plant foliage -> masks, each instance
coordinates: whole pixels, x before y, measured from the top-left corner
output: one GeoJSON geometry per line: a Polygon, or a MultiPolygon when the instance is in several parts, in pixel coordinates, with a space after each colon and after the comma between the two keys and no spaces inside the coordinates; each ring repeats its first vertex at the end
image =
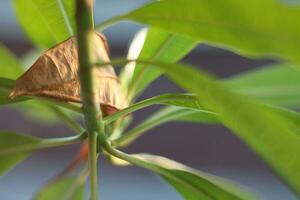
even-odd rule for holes
{"type": "MultiPolygon", "coordinates": [[[[132,11],[110,19],[94,27],[97,32],[125,19],[148,25],[148,29],[142,29],[133,39],[126,59],[117,59],[110,62],[108,58],[102,59],[107,52],[100,52],[98,48],[89,48],[91,44],[96,47],[97,41],[89,34],[93,29],[92,5],[83,0],[13,0],[15,11],[21,26],[28,37],[36,47],[36,52],[56,46],[72,36],[77,34],[74,60],[80,69],[75,73],[76,85],[77,103],[63,102],[58,99],[29,95],[31,86],[27,79],[20,85],[27,90],[26,96],[13,99],[7,98],[16,84],[16,79],[30,66],[25,66],[4,45],[0,44],[0,105],[14,107],[33,114],[36,119],[55,122],[61,120],[78,134],[69,137],[44,139],[6,131],[0,131],[0,176],[4,174],[39,149],[72,144],[88,139],[89,148],[81,151],[73,162],[85,160],[88,154],[90,166],[71,176],[63,175],[42,187],[35,197],[36,200],[59,199],[84,199],[85,179],[90,175],[91,200],[97,200],[97,156],[102,154],[110,157],[112,161],[118,159],[150,170],[158,174],[187,200],[200,200],[220,199],[224,200],[257,199],[256,195],[250,194],[245,188],[225,179],[199,171],[162,157],[149,154],[127,154],[117,149],[128,146],[150,129],[170,121],[212,124],[227,127],[275,171],[294,193],[300,196],[300,161],[298,157],[300,153],[300,113],[296,111],[300,105],[300,73],[299,68],[300,56],[300,7],[277,0],[253,0],[249,1],[231,0],[218,1],[192,0],[168,0],[154,1],[132,11]],[[205,72],[190,65],[177,63],[200,43],[204,43],[250,57],[276,58],[278,63],[242,73],[220,80],[205,72]],[[103,112],[98,98],[94,96],[97,81],[101,83],[101,75],[95,77],[95,70],[103,70],[108,65],[120,64],[124,66],[120,74],[120,83],[114,75],[114,81],[121,84],[122,91],[113,95],[123,94],[130,105],[103,112]],[[187,92],[174,94],[163,94],[139,101],[137,97],[154,81],[162,74],[187,92]],[[164,106],[135,127],[127,129],[136,111],[156,104],[160,104],[164,106]],[[82,117],[86,120],[83,128],[74,118],[82,117]]],[[[64,64],[61,52],[56,52],[54,72],[64,64]]],[[[38,78],[32,73],[33,79],[40,81],[39,77],[48,77],[45,71],[41,70],[38,78]]],[[[43,82],[43,91],[56,84],[56,78],[50,85],[43,82]]],[[[61,76],[61,82],[67,85],[69,76],[61,76]]],[[[102,84],[101,91],[108,92],[106,86],[102,84]]],[[[70,90],[63,86],[59,91],[70,90]]],[[[27,56],[28,61],[33,56],[27,56]]],[[[68,69],[63,72],[68,75],[68,69]]]]}

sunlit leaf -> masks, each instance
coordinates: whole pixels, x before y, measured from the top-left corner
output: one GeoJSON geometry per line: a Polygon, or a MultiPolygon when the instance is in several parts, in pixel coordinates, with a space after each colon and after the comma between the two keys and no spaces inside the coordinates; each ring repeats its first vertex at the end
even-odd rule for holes
{"type": "Polygon", "coordinates": [[[176,162],[163,157],[146,154],[132,154],[132,155],[124,153],[115,149],[110,146],[106,145],[106,151],[119,158],[144,168],[148,169],[157,173],[160,175],[168,182],[181,194],[184,199],[189,200],[209,200],[213,199],[236,200],[257,199],[252,195],[251,195],[243,189],[232,182],[188,167],[176,162]]]}
{"type": "Polygon", "coordinates": [[[66,39],[71,35],[73,35],[75,24],[75,1],[65,0],[14,0],[15,11],[19,21],[22,27],[25,31],[27,35],[34,43],[40,47],[48,48],[66,39]]]}
{"type": "Polygon", "coordinates": [[[125,18],[165,29],[165,30],[190,36],[208,43],[240,53],[251,55],[278,56],[300,63],[299,51],[300,41],[299,37],[300,33],[299,25],[300,19],[300,6],[293,6],[285,4],[278,0],[254,0],[248,1],[232,0],[220,1],[214,0],[210,1],[204,0],[165,0],[163,1],[155,1],[124,15],[125,18]]]}
{"type": "Polygon", "coordinates": [[[226,86],[230,89],[234,91],[242,94],[246,94],[257,98],[262,101],[266,103],[278,105],[288,107],[300,107],[300,95],[299,91],[300,87],[300,70],[291,65],[285,64],[279,64],[260,68],[236,75],[222,82],[226,86]]]}
{"type": "Polygon", "coordinates": [[[5,174],[15,166],[26,158],[30,155],[30,152],[21,151],[17,153],[12,153],[8,154],[4,153],[6,152],[13,148],[18,148],[21,146],[23,147],[27,145],[33,145],[39,143],[41,140],[37,138],[31,136],[18,134],[9,132],[2,132],[4,131],[0,132],[0,176],[5,174]]]}
{"type": "MultiPolygon", "coordinates": [[[[130,46],[128,50],[127,59],[130,60],[134,60],[138,59],[139,56],[142,49],[144,45],[145,40],[149,29],[143,28],[136,33],[132,41],[131,40],[130,46]]],[[[132,62],[127,63],[124,68],[121,69],[120,76],[121,85],[122,85],[124,92],[127,92],[128,87],[133,77],[136,65],[136,62],[132,61],[132,62]]]]}
{"type": "Polygon", "coordinates": [[[234,183],[224,179],[193,169],[176,162],[163,157],[150,155],[140,154],[142,155],[136,155],[137,158],[149,165],[149,167],[158,168],[157,172],[168,182],[181,194],[184,199],[189,200],[201,200],[218,199],[227,200],[258,199],[245,192],[241,187],[234,183]]]}
{"type": "MultiPolygon", "coordinates": [[[[193,49],[199,42],[194,39],[176,34],[170,33],[163,30],[151,27],[148,31],[145,42],[141,41],[139,45],[143,47],[138,57],[137,58],[141,59],[157,61],[161,61],[173,63],[181,59],[193,49]]],[[[129,95],[134,97],[140,93],[154,80],[162,74],[161,70],[157,69],[145,64],[138,63],[134,70],[132,79],[129,85],[129,95]]]]}

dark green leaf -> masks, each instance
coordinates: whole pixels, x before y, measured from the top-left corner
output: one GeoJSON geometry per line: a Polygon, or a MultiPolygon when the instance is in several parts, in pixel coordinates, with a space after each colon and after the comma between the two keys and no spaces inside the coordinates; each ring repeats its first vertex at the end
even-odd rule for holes
{"type": "MultiPolygon", "coordinates": [[[[149,30],[146,37],[145,42],[139,45],[143,45],[141,52],[137,58],[145,60],[160,61],[173,63],[181,59],[187,54],[199,43],[197,40],[179,35],[167,32],[163,30],[151,27],[149,30]]],[[[156,68],[154,68],[146,64],[137,63],[136,65],[131,83],[129,86],[129,92],[132,92],[134,96],[138,94],[143,90],[154,80],[162,74],[162,71],[156,68]]]]}
{"type": "Polygon", "coordinates": [[[266,103],[282,106],[289,107],[300,107],[300,70],[292,65],[284,64],[286,65],[280,64],[277,65],[273,65],[249,71],[232,77],[222,82],[225,86],[234,91],[242,94],[246,94],[257,98],[262,101],[266,103]]]}
{"type": "Polygon", "coordinates": [[[26,158],[30,155],[30,152],[21,152],[10,154],[4,154],[3,152],[9,150],[7,149],[17,148],[21,146],[28,145],[33,145],[39,143],[41,140],[37,138],[29,136],[8,132],[1,132],[0,135],[0,176],[5,174],[15,166],[26,158]]]}
{"type": "Polygon", "coordinates": [[[254,55],[275,55],[300,63],[300,49],[299,51],[300,41],[299,37],[300,33],[299,25],[300,21],[300,6],[293,6],[285,4],[278,0],[253,0],[249,1],[233,0],[220,1],[214,0],[210,1],[204,0],[165,0],[161,1],[156,1],[131,12],[122,17],[165,29],[169,31],[190,36],[208,43],[239,52],[254,55]]]}
{"type": "Polygon", "coordinates": [[[85,179],[81,180],[83,179],[80,177],[63,177],[48,184],[40,190],[34,199],[35,200],[55,200],[53,199],[62,200],[83,200],[84,198],[84,188],[85,190],[84,183],[85,179]]]}
{"type": "Polygon", "coordinates": [[[14,0],[14,4],[17,16],[20,23],[22,27],[25,31],[28,37],[37,45],[41,47],[47,48],[51,47],[60,42],[66,39],[71,35],[73,35],[74,26],[75,1],[65,0],[14,0]]]}

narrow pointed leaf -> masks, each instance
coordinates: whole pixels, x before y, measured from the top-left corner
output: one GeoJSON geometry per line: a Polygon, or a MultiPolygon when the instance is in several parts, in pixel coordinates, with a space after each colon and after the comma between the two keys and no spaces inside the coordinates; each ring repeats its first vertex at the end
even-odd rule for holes
{"type": "Polygon", "coordinates": [[[253,0],[249,1],[231,0],[222,1],[214,0],[210,1],[204,0],[165,0],[163,1],[156,1],[124,15],[125,18],[158,27],[176,33],[184,34],[217,46],[232,50],[239,53],[258,56],[276,56],[294,61],[299,65],[300,61],[299,54],[300,38],[299,40],[300,31],[299,27],[300,19],[300,6],[288,4],[278,0],[253,0]]]}
{"type": "Polygon", "coordinates": [[[38,193],[34,199],[35,200],[52,200],[56,199],[63,200],[83,200],[84,198],[84,188],[85,190],[84,184],[84,180],[81,180],[80,177],[64,177],[52,182],[51,182],[42,188],[38,193]]]}
{"type": "Polygon", "coordinates": [[[300,160],[296,159],[300,152],[300,143],[299,136],[293,132],[299,130],[292,130],[289,121],[282,116],[260,104],[256,103],[250,98],[230,92],[224,87],[217,83],[208,75],[187,65],[183,65],[156,63],[156,66],[163,70],[169,78],[188,91],[196,93],[202,109],[204,108],[213,112],[218,113],[218,118],[223,124],[229,128],[242,140],[273,168],[288,184],[297,194],[300,194],[300,174],[298,173],[300,166],[300,160]]]}
{"type": "Polygon", "coordinates": [[[131,129],[127,132],[123,134],[120,138],[117,139],[113,142],[118,146],[126,146],[134,141],[145,132],[153,128],[171,121],[182,121],[186,122],[207,123],[218,123],[215,114],[202,110],[195,110],[191,108],[186,108],[183,101],[183,107],[169,106],[156,112],[148,117],[137,126],[131,129]]]}
{"type": "Polygon", "coordinates": [[[176,162],[160,156],[156,156],[147,154],[134,154],[130,155],[117,150],[107,145],[106,150],[113,155],[128,162],[150,170],[160,175],[169,183],[181,194],[184,199],[189,200],[209,200],[213,199],[232,200],[238,200],[257,199],[252,195],[247,192],[241,187],[229,181],[188,167],[176,162]]]}
{"type": "Polygon", "coordinates": [[[29,38],[33,41],[33,43],[40,47],[48,48],[66,39],[71,35],[73,35],[74,26],[75,24],[75,1],[65,0],[14,0],[14,5],[17,17],[22,27],[26,33],[29,38]]]}
{"type": "MultiPolygon", "coordinates": [[[[148,31],[146,38],[144,43],[140,43],[143,47],[138,57],[139,59],[148,60],[168,62],[173,63],[181,59],[193,49],[199,42],[195,39],[167,32],[163,30],[157,28],[151,27],[148,31]]],[[[162,74],[162,71],[156,68],[143,64],[137,63],[133,73],[133,77],[129,86],[129,88],[133,94],[131,95],[135,96],[142,92],[150,83],[162,74]]]]}
{"type": "Polygon", "coordinates": [[[201,200],[218,199],[227,200],[258,199],[252,196],[239,186],[227,180],[193,169],[176,162],[160,156],[157,156],[142,154],[140,155],[136,155],[135,157],[141,160],[144,164],[149,165],[149,168],[153,168],[170,184],[180,193],[185,200],[201,200]]]}
{"type": "Polygon", "coordinates": [[[21,146],[32,145],[34,145],[40,142],[41,140],[37,138],[31,136],[23,135],[18,134],[9,132],[1,132],[0,135],[0,176],[5,174],[15,166],[26,158],[30,155],[30,152],[21,152],[9,154],[6,154],[3,152],[7,151],[12,148],[17,148],[21,146]]]}
{"type": "Polygon", "coordinates": [[[74,144],[80,142],[86,138],[86,134],[84,133],[78,135],[67,137],[58,138],[44,139],[31,136],[2,131],[0,134],[0,175],[2,175],[10,169],[30,155],[32,151],[40,149],[60,146],[74,144]]]}
{"type": "Polygon", "coordinates": [[[242,94],[246,94],[250,96],[255,97],[264,102],[267,103],[281,106],[299,108],[300,106],[300,70],[293,65],[285,64],[278,64],[264,67],[233,76],[221,82],[225,85],[225,86],[234,91],[242,94]]]}
{"type": "MultiPolygon", "coordinates": [[[[135,140],[145,132],[153,128],[165,123],[172,121],[178,121],[199,123],[220,124],[220,122],[218,119],[218,114],[204,108],[204,107],[195,95],[187,94],[167,94],[163,95],[154,97],[144,100],[132,105],[127,108],[116,113],[112,116],[105,118],[106,122],[110,122],[112,118],[116,119],[121,116],[124,116],[139,109],[149,106],[159,104],[170,105],[156,112],[147,118],[137,126],[133,128],[127,132],[121,137],[113,142],[119,146],[125,146],[129,144],[135,140]]],[[[300,136],[299,129],[300,131],[300,114],[294,111],[289,110],[284,108],[271,105],[259,104],[263,109],[268,110],[277,114],[284,118],[284,119],[289,126],[298,137],[300,136]]]]}

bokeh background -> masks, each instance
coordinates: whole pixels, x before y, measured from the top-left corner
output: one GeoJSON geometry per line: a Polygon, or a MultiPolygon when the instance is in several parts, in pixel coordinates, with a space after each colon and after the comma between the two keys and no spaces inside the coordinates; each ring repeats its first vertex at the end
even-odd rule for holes
{"type": "MultiPolygon", "coordinates": [[[[218,126],[187,123],[168,123],[150,131],[125,150],[131,153],[145,152],[161,155],[173,159],[200,170],[231,179],[249,188],[268,200],[292,200],[296,198],[262,160],[257,157],[248,147],[226,128],[218,126]]],[[[156,199],[171,200],[179,200],[182,198],[158,176],[148,171],[135,167],[117,167],[112,165],[105,159],[100,159],[100,199],[120,200],[152,200],[156,199]]],[[[0,200],[29,200],[43,183],[55,175],[69,162],[79,146],[74,145],[65,147],[43,150],[36,153],[13,170],[0,179],[0,200]]],[[[269,59],[259,60],[248,59],[232,53],[203,45],[199,46],[184,58],[183,62],[190,63],[208,71],[221,78],[225,78],[236,74],[275,62],[269,59]]],[[[74,133],[62,124],[49,124],[33,121],[17,110],[7,107],[0,107],[0,130],[12,130],[43,137],[54,137],[70,135],[74,133]]],[[[31,44],[24,34],[19,26],[10,0],[0,0],[0,41],[20,58],[33,49],[31,44]]],[[[144,26],[127,22],[123,22],[108,29],[104,32],[108,39],[113,57],[125,56],[130,42],[136,31],[144,26]]],[[[95,10],[95,21],[98,23],[110,17],[133,9],[147,2],[146,0],[97,0],[95,10]]],[[[166,79],[162,77],[157,80],[146,90],[141,99],[165,92],[181,91],[166,79]]],[[[135,124],[142,120],[159,107],[151,107],[136,113],[135,124]]]]}

